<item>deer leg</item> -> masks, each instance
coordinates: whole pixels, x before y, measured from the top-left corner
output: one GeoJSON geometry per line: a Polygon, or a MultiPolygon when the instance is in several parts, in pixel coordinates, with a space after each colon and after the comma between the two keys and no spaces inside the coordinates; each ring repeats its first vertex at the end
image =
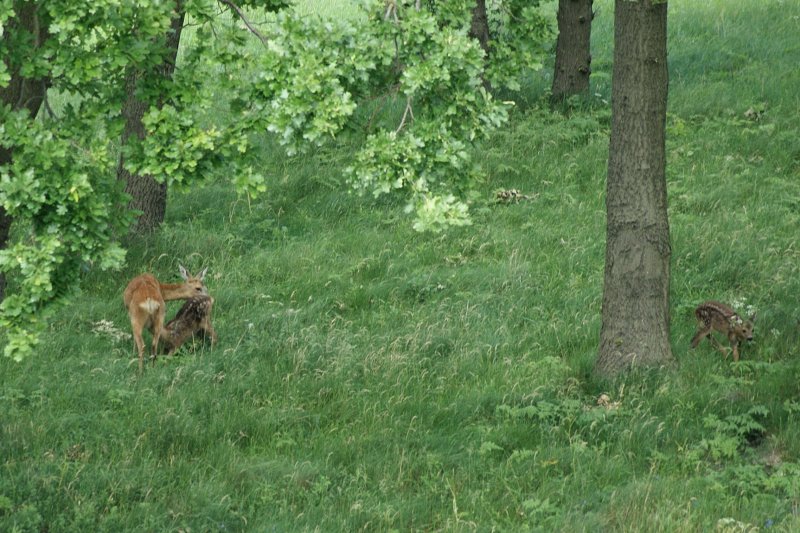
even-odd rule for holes
{"type": "Polygon", "coordinates": [[[152,360],[154,366],[157,358],[157,354],[158,344],[163,331],[163,327],[164,317],[163,309],[160,309],[156,314],[153,320],[153,324],[151,330],[153,334],[152,347],[152,360]]]}
{"type": "MultiPolygon", "coordinates": [[[[702,341],[702,339],[709,335],[711,328],[703,327],[701,326],[698,330],[694,336],[691,341],[691,348],[696,348],[698,344],[702,341]]],[[[713,336],[709,338],[713,339],[713,336]]]]}
{"type": "Polygon", "coordinates": [[[724,357],[726,360],[729,353],[730,353],[729,350],[722,346],[719,342],[714,336],[715,335],[711,334],[708,337],[709,339],[717,350],[724,355],[724,357]]]}
{"type": "Polygon", "coordinates": [[[144,341],[142,337],[143,324],[133,315],[135,314],[129,312],[131,323],[133,340],[139,357],[139,371],[142,372],[143,368],[144,341]]]}
{"type": "Polygon", "coordinates": [[[738,362],[739,360],[738,343],[732,343],[733,354],[733,358],[734,362],[738,362]]]}
{"type": "Polygon", "coordinates": [[[205,334],[210,336],[211,340],[211,345],[214,346],[217,341],[217,334],[212,325],[210,319],[206,319],[201,327],[205,334]]]}
{"type": "Polygon", "coordinates": [[[135,329],[133,334],[135,346],[137,350],[139,359],[139,368],[140,374],[143,370],[143,361],[144,345],[144,341],[141,334],[141,331],[137,332],[135,329]]]}

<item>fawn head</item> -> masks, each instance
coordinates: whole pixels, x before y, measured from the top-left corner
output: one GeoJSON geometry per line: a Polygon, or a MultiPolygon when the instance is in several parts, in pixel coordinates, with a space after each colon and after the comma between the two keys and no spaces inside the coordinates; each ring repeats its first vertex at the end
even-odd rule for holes
{"type": "Polygon", "coordinates": [[[753,336],[754,322],[757,315],[753,314],[746,321],[737,315],[730,317],[729,322],[731,331],[735,334],[737,338],[744,340],[751,341],[753,340],[753,336]]]}

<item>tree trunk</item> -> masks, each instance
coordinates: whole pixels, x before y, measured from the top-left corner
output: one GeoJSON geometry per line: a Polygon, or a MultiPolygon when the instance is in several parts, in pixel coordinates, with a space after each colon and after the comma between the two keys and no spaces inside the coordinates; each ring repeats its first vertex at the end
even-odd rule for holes
{"type": "MultiPolygon", "coordinates": [[[[472,11],[472,16],[469,36],[477,40],[485,53],[486,61],[488,61],[491,51],[489,43],[490,37],[488,22],[488,18],[485,0],[476,0],[476,4],[472,11]]],[[[482,75],[482,82],[484,87],[487,91],[491,91],[491,83],[482,75]]]]}
{"type": "Polygon", "coordinates": [[[551,92],[551,98],[554,103],[562,101],[572,95],[588,93],[591,59],[590,48],[591,26],[593,16],[592,7],[593,0],[559,0],[557,16],[558,32],[553,82],[551,92]]]}
{"type": "MultiPolygon", "coordinates": [[[[0,205],[0,250],[5,249],[8,245],[8,241],[12,222],[12,218],[8,216],[4,208],[0,205]]],[[[4,300],[6,284],[7,284],[5,272],[0,271],[0,303],[4,300]]],[[[0,164],[3,164],[1,160],[0,164]]]]}
{"type": "MultiPolygon", "coordinates": [[[[141,214],[131,228],[132,233],[146,233],[155,229],[163,222],[166,209],[166,196],[167,188],[166,183],[159,183],[150,175],[133,174],[126,169],[124,156],[120,155],[117,173],[117,178],[125,182],[125,192],[131,196],[127,209],[141,211],[141,214]]],[[[126,119],[121,141],[122,146],[126,146],[132,135],[141,141],[145,136],[145,130],[142,121],[144,115],[148,108],[148,104],[137,97],[136,93],[141,75],[139,71],[131,69],[126,76],[126,99],[123,105],[122,116],[126,119]]]]}
{"type": "MultiPolygon", "coordinates": [[[[8,105],[14,110],[27,109],[31,117],[35,117],[45,99],[47,88],[50,81],[45,78],[33,79],[23,77],[20,73],[21,65],[9,64],[8,59],[4,57],[11,79],[7,87],[0,87],[0,105],[8,105]]],[[[22,28],[35,40],[37,47],[43,42],[47,35],[47,28],[45,23],[40,17],[38,11],[39,5],[34,2],[17,1],[13,6],[15,16],[11,17],[2,38],[5,40],[15,33],[17,27],[22,28]]],[[[13,219],[1,205],[0,208],[0,250],[7,248],[13,219]]],[[[13,159],[13,153],[9,148],[0,147],[0,166],[10,164],[13,159]]],[[[4,299],[7,280],[4,272],[0,272],[0,303],[4,299]]]]}
{"type": "MultiPolygon", "coordinates": [[[[166,210],[167,190],[166,182],[160,183],[151,176],[131,174],[124,166],[124,156],[120,156],[116,177],[125,182],[125,192],[132,197],[127,208],[142,212],[131,229],[132,233],[143,234],[156,230],[164,220],[166,210]]],[[[133,135],[140,140],[145,137],[145,130],[142,120],[149,107],[149,103],[141,100],[137,93],[141,82],[145,73],[136,69],[131,69],[126,77],[126,99],[123,105],[122,113],[125,123],[121,141],[123,147],[133,135]]],[[[165,37],[165,55],[162,63],[151,74],[168,80],[173,76],[185,14],[180,1],[177,1],[175,15],[171,22],[171,28],[165,37]]],[[[159,108],[165,103],[160,98],[157,104],[159,108]]]]}
{"type": "Polygon", "coordinates": [[[665,170],[665,130],[668,83],[666,38],[667,18],[667,3],[650,0],[615,0],[615,31],[612,88],[612,119],[607,182],[607,239],[600,347],[595,369],[599,376],[612,377],[633,366],[659,366],[673,363],[669,334],[669,272],[670,248],[665,170]]]}
{"type": "Polygon", "coordinates": [[[485,0],[476,0],[476,4],[472,11],[472,15],[471,26],[469,36],[478,40],[479,44],[486,54],[487,59],[490,51],[489,46],[489,39],[490,37],[488,23],[488,19],[485,0]]]}

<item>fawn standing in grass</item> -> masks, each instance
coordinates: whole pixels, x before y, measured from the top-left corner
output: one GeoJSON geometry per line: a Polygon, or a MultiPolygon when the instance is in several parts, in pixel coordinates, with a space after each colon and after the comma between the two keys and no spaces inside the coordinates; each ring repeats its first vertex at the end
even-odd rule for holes
{"type": "Polygon", "coordinates": [[[148,328],[152,334],[152,355],[155,360],[159,340],[162,334],[165,311],[165,301],[181,299],[187,299],[200,294],[204,295],[208,293],[203,281],[207,268],[194,276],[189,275],[183,266],[179,266],[181,276],[185,282],[176,284],[161,284],[152,274],[142,274],[133,279],[126,288],[123,295],[124,303],[130,317],[134,340],[139,356],[139,372],[143,370],[144,341],[142,337],[143,328],[148,328]]]}
{"type": "Polygon", "coordinates": [[[708,336],[709,340],[724,354],[726,359],[728,353],[713,336],[712,331],[718,331],[726,335],[731,345],[733,354],[733,361],[739,361],[738,346],[742,340],[753,341],[753,326],[755,319],[755,313],[747,320],[743,320],[733,309],[726,305],[715,301],[708,301],[699,305],[694,312],[700,324],[698,330],[691,341],[691,347],[695,348],[704,337],[708,336]]]}
{"type": "Polygon", "coordinates": [[[187,300],[173,319],[164,326],[162,333],[162,338],[165,342],[165,349],[168,356],[174,354],[187,339],[196,333],[202,332],[210,337],[212,346],[216,343],[217,335],[211,323],[211,315],[214,299],[207,295],[197,295],[187,300]]]}

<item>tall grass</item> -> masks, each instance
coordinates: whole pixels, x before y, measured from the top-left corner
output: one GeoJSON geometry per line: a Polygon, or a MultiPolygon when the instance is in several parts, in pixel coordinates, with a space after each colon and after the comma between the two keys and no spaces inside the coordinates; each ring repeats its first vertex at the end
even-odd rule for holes
{"type": "Polygon", "coordinates": [[[635,372],[616,383],[599,382],[590,375],[600,327],[612,8],[609,0],[595,2],[593,98],[567,112],[554,113],[539,105],[544,92],[525,94],[531,105],[514,113],[511,124],[477,149],[487,177],[471,225],[442,235],[414,234],[398,200],[375,201],[348,194],[340,175],[356,148],[345,143],[291,159],[263,139],[263,171],[272,178],[267,195],[250,202],[236,196],[225,182],[171,197],[164,231],[132,243],[123,272],[86,274],[84,293],[57,316],[37,355],[19,364],[0,360],[0,530],[19,531],[686,531],[797,530],[800,464],[797,341],[800,187],[797,45],[800,6],[791,2],[670,2],[671,88],[668,127],[668,172],[672,245],[672,339],[678,370],[635,372]],[[207,265],[220,343],[187,345],[176,358],[161,358],[140,377],[120,293],[129,278],[147,269],[166,281],[176,278],[178,261],[193,271],[207,265]],[[756,343],[745,346],[741,363],[726,361],[706,343],[689,352],[694,306],[706,297],[757,308],[756,343]],[[508,206],[494,202],[494,192],[514,187],[533,197],[508,206]]]}

